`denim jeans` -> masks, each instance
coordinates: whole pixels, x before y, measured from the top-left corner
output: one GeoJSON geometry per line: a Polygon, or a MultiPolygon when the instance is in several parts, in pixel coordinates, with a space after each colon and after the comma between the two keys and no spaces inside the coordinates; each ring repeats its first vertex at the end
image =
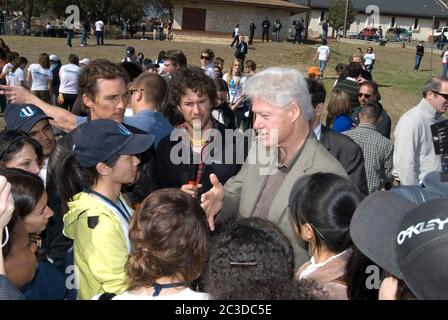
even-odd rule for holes
{"type": "Polygon", "coordinates": [[[442,79],[446,79],[446,77],[448,69],[448,64],[442,64],[442,79]]]}
{"type": "Polygon", "coordinates": [[[323,78],[324,71],[326,67],[327,61],[325,60],[319,60],[320,67],[321,77],[323,78]]]}
{"type": "Polygon", "coordinates": [[[88,31],[84,29],[82,30],[81,43],[83,45],[87,45],[88,31]]]}
{"type": "Polygon", "coordinates": [[[296,32],[294,40],[293,44],[294,42],[294,45],[297,41],[299,45],[302,43],[302,33],[300,32],[296,32]]]}
{"type": "Polygon", "coordinates": [[[280,31],[276,31],[275,34],[275,40],[273,41],[277,42],[280,42],[280,31]]]}
{"type": "Polygon", "coordinates": [[[423,57],[418,55],[416,55],[416,59],[415,66],[414,70],[419,70],[419,67],[423,57]]]}
{"type": "Polygon", "coordinates": [[[73,37],[73,30],[67,30],[67,46],[72,47],[72,45],[71,41],[73,37]]]}

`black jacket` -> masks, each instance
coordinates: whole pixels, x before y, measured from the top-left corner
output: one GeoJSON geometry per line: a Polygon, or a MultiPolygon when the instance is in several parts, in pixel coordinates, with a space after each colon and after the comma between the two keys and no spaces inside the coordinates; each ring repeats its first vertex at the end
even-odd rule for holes
{"type": "Polygon", "coordinates": [[[241,42],[236,46],[235,57],[239,59],[244,59],[247,54],[248,50],[248,46],[246,42],[242,41],[244,42],[241,42]]]}
{"type": "Polygon", "coordinates": [[[262,22],[262,26],[264,30],[269,30],[269,29],[271,25],[269,20],[265,20],[262,22]]]}
{"type": "MultiPolygon", "coordinates": [[[[198,196],[212,188],[209,177],[213,172],[218,177],[219,181],[223,184],[230,178],[238,173],[244,161],[236,161],[238,156],[245,160],[248,152],[247,142],[240,139],[235,143],[234,139],[226,139],[224,126],[220,124],[216,124],[216,128],[219,132],[222,138],[221,143],[213,141],[208,146],[209,149],[204,149],[204,162],[203,173],[199,183],[203,186],[198,196]],[[225,154],[231,151],[232,156],[231,159],[226,159],[225,154]]],[[[191,155],[191,149],[188,141],[171,141],[169,135],[159,142],[156,154],[157,164],[157,171],[159,175],[159,183],[160,187],[165,188],[171,187],[178,188],[192,180],[196,179],[199,165],[198,162],[193,163],[191,155]],[[171,150],[175,147],[179,158],[185,157],[190,160],[185,163],[174,164],[171,155],[171,150]],[[183,151],[190,153],[186,156],[183,151]],[[180,148],[183,144],[184,148],[180,148]]]]}
{"type": "Polygon", "coordinates": [[[368,189],[363,154],[362,149],[351,138],[333,131],[322,125],[321,135],[319,141],[341,164],[344,168],[352,181],[364,195],[369,194],[368,189]]]}

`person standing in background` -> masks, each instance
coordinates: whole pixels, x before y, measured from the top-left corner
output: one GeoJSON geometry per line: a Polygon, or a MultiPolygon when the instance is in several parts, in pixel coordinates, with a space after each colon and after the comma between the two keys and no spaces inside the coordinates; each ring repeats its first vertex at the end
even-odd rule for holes
{"type": "Polygon", "coordinates": [[[327,41],[325,39],[323,40],[322,41],[322,45],[318,48],[314,57],[313,62],[315,62],[317,57],[318,57],[320,65],[320,72],[321,74],[320,79],[322,79],[324,74],[324,71],[329,60],[330,56],[330,49],[327,45],[327,41]]]}
{"type": "Polygon", "coordinates": [[[418,45],[416,47],[416,55],[414,71],[418,72],[419,71],[419,67],[421,63],[422,59],[424,55],[424,42],[422,41],[420,41],[418,45]]]}
{"type": "Polygon", "coordinates": [[[81,47],[87,46],[88,33],[90,32],[90,20],[89,22],[90,17],[86,17],[86,18],[84,21],[82,28],[81,45],[81,47]]]}
{"type": "Polygon", "coordinates": [[[95,23],[95,34],[97,42],[97,45],[104,45],[104,23],[99,17],[98,19],[95,23]]]}
{"type": "Polygon", "coordinates": [[[256,27],[255,23],[252,21],[249,28],[250,29],[249,40],[249,45],[253,44],[254,32],[255,34],[256,27]]]}
{"type": "Polygon", "coordinates": [[[266,41],[269,42],[269,30],[271,25],[269,20],[267,16],[266,18],[262,23],[263,32],[262,33],[262,42],[264,42],[264,39],[266,35],[266,41]]]}

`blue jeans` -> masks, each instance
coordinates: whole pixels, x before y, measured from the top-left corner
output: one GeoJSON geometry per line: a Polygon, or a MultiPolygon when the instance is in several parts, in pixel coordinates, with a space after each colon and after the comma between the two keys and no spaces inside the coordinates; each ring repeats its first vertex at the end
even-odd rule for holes
{"type": "Polygon", "coordinates": [[[446,79],[446,77],[448,69],[448,64],[442,64],[442,79],[446,79]]]}
{"type": "Polygon", "coordinates": [[[67,46],[72,47],[72,45],[71,41],[73,37],[73,30],[69,30],[71,29],[67,30],[67,46]]]}
{"type": "Polygon", "coordinates": [[[275,34],[275,40],[273,41],[277,42],[280,42],[280,31],[276,31],[275,34]]]}
{"type": "Polygon", "coordinates": [[[320,67],[321,77],[323,78],[324,71],[326,67],[327,61],[325,60],[319,60],[320,67]]]}
{"type": "Polygon", "coordinates": [[[88,31],[85,29],[82,30],[81,43],[83,45],[87,45],[88,31]]]}
{"type": "Polygon", "coordinates": [[[418,55],[416,55],[416,59],[415,66],[414,70],[419,70],[419,67],[423,57],[418,55]]]}
{"type": "Polygon", "coordinates": [[[294,45],[297,41],[299,44],[299,46],[302,42],[302,33],[296,32],[294,40],[294,45]]]}

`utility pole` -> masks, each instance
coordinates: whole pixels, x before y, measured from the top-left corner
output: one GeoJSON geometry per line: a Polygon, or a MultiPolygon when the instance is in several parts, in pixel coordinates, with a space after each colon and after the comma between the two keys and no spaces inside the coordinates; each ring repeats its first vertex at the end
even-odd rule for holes
{"type": "MultiPolygon", "coordinates": [[[[306,14],[305,24],[304,29],[304,40],[308,40],[308,32],[310,20],[310,11],[308,10],[306,14]]],[[[311,0],[306,0],[305,5],[308,7],[312,6],[311,5],[311,0]]]]}
{"type": "Polygon", "coordinates": [[[431,45],[430,65],[430,71],[429,76],[430,80],[432,78],[433,62],[433,58],[434,40],[434,34],[435,20],[435,16],[433,16],[432,30],[431,45]]]}
{"type": "Polygon", "coordinates": [[[344,29],[343,34],[344,38],[346,38],[347,28],[348,11],[349,0],[346,0],[346,4],[344,20],[344,29]]]}

